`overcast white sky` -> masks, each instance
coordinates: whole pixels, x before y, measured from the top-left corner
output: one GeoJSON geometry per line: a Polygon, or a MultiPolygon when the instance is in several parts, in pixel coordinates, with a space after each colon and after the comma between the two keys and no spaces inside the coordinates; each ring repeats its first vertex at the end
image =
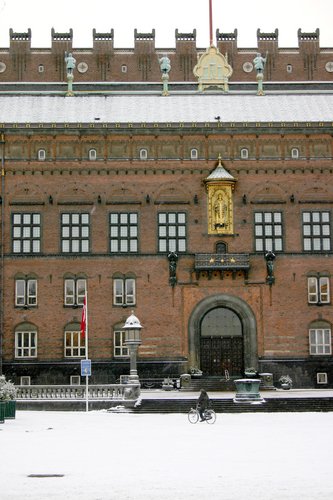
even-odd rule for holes
{"type": "MultiPolygon", "coordinates": [[[[208,8],[209,0],[0,0],[0,47],[9,47],[9,28],[13,28],[14,32],[26,31],[32,28],[32,47],[51,47],[51,27],[55,28],[56,32],[68,32],[71,27],[74,32],[73,47],[92,47],[92,29],[96,28],[97,32],[109,32],[112,27],[115,32],[115,47],[134,47],[134,27],[140,32],[150,32],[156,28],[156,48],[171,48],[175,46],[175,28],[181,32],[189,32],[197,28],[197,46],[203,48],[209,44],[209,29],[208,8]]],[[[320,46],[325,47],[333,47],[333,0],[213,0],[214,24],[213,28],[214,36],[217,28],[222,32],[230,32],[238,28],[238,47],[256,47],[256,32],[258,28],[265,32],[273,32],[275,28],[279,28],[279,47],[298,47],[297,33],[298,27],[305,31],[313,31],[320,28],[320,46]]]]}

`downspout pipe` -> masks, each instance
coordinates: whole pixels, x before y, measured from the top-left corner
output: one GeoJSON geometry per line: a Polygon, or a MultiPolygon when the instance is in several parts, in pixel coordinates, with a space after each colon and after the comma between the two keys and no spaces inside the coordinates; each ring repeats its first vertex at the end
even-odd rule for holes
{"type": "Polygon", "coordinates": [[[4,217],[5,195],[5,136],[4,132],[0,132],[1,158],[1,225],[1,230],[0,241],[1,253],[0,260],[1,258],[0,267],[1,265],[0,273],[1,277],[0,286],[0,376],[3,372],[3,348],[4,326],[4,234],[5,224],[4,217]]]}

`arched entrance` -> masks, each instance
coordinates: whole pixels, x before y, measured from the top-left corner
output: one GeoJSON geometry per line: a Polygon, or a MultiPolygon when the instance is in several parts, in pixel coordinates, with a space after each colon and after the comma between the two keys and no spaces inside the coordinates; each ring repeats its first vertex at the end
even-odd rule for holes
{"type": "Polygon", "coordinates": [[[224,294],[220,294],[208,297],[199,302],[192,312],[189,321],[189,366],[201,368],[206,375],[223,375],[226,368],[232,376],[241,376],[245,367],[258,367],[256,321],[253,311],[246,302],[235,296],[224,294]]]}
{"type": "Polygon", "coordinates": [[[243,341],[242,324],[240,319],[234,311],[225,307],[216,307],[206,313],[202,319],[200,329],[200,367],[204,374],[213,376],[224,375],[226,369],[231,376],[237,376],[243,373],[244,369],[243,341]]]}

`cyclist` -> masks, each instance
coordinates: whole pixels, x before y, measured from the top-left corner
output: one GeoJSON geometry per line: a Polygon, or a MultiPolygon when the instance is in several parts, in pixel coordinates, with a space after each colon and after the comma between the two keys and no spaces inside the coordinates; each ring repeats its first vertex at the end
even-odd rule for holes
{"type": "Polygon", "coordinates": [[[197,401],[197,408],[200,416],[200,420],[201,422],[205,421],[204,411],[208,408],[209,404],[209,397],[205,389],[201,389],[199,397],[197,401]]]}

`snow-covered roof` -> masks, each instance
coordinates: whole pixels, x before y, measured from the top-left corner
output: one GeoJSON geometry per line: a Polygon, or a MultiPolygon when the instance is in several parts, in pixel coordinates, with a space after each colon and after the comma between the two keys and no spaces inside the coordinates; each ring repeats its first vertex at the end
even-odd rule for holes
{"type": "Polygon", "coordinates": [[[219,116],[221,123],[226,122],[328,122],[333,120],[333,93],[321,94],[280,94],[260,96],[249,94],[194,94],[161,96],[148,94],[106,95],[99,95],[87,94],[68,97],[57,95],[50,95],[4,94],[0,95],[0,123],[71,123],[80,122],[84,123],[100,121],[106,123],[137,123],[141,122],[154,123],[199,122],[216,122],[219,116]]]}

